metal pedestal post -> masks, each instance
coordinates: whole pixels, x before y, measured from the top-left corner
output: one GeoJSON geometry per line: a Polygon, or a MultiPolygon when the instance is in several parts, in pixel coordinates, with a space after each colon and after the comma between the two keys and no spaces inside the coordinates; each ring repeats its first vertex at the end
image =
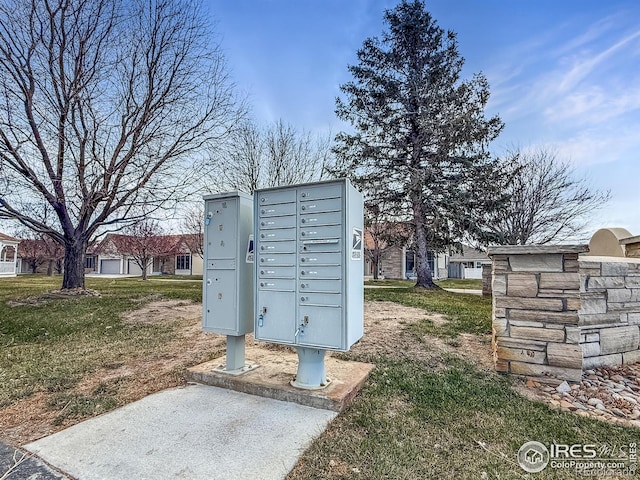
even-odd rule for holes
{"type": "Polygon", "coordinates": [[[227,335],[226,348],[226,362],[218,368],[213,369],[214,372],[226,374],[234,376],[240,375],[250,371],[258,367],[260,365],[245,363],[245,335],[233,336],[235,335],[227,335]]]}
{"type": "Polygon", "coordinates": [[[245,335],[235,336],[227,335],[226,348],[226,363],[225,370],[230,371],[241,369],[245,364],[245,335]]]}
{"type": "Polygon", "coordinates": [[[324,361],[325,357],[325,350],[298,347],[300,348],[296,348],[299,362],[297,372],[295,379],[291,381],[291,385],[298,388],[311,390],[323,388],[330,384],[330,380],[326,378],[324,361]]]}

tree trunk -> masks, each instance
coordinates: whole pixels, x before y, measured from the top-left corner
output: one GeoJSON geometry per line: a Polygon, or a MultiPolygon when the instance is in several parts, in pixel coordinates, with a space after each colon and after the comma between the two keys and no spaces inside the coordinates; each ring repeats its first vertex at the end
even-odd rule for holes
{"type": "Polygon", "coordinates": [[[143,281],[147,280],[147,270],[150,263],[150,261],[145,259],[145,261],[141,262],[143,265],[142,269],[141,267],[142,273],[141,272],[142,279],[143,281]]]}
{"type": "Polygon", "coordinates": [[[424,222],[423,208],[419,200],[414,200],[413,205],[414,218],[416,235],[416,263],[415,265],[417,277],[416,287],[419,287],[432,289],[439,288],[433,281],[431,269],[429,268],[428,255],[428,245],[427,234],[424,222]]]}
{"type": "Polygon", "coordinates": [[[373,262],[372,260],[373,266],[373,278],[374,280],[378,280],[379,276],[379,259],[377,255],[374,255],[373,262]]]}
{"type": "Polygon", "coordinates": [[[85,257],[87,242],[80,239],[70,239],[65,244],[64,267],[62,289],[85,288],[85,280],[84,271],[85,257]]]}

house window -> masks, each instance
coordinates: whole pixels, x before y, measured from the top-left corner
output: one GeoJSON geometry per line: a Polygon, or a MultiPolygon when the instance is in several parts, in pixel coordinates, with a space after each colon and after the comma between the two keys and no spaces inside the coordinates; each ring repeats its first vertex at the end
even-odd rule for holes
{"type": "Polygon", "coordinates": [[[176,258],[176,269],[179,270],[190,270],[190,262],[191,258],[190,255],[177,255],[176,258]]]}
{"type": "Polygon", "coordinates": [[[85,267],[86,269],[95,270],[95,257],[93,256],[86,256],[85,259],[85,267]]]}

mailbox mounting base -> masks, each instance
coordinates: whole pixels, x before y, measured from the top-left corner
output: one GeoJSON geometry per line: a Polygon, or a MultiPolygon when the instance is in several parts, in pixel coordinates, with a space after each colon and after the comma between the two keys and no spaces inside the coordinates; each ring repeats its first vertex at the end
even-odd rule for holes
{"type": "Polygon", "coordinates": [[[227,335],[226,362],[225,364],[214,370],[214,371],[231,375],[241,375],[258,367],[258,365],[245,363],[245,335],[227,335]]]}
{"type": "Polygon", "coordinates": [[[324,360],[325,358],[325,350],[300,347],[296,348],[298,356],[298,367],[296,377],[290,383],[293,387],[310,390],[321,389],[327,387],[331,381],[326,377],[324,360]]]}

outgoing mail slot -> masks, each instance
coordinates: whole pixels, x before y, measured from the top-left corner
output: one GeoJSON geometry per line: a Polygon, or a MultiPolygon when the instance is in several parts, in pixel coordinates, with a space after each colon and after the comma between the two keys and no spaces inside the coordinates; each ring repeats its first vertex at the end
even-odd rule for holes
{"type": "Polygon", "coordinates": [[[312,292],[337,293],[340,293],[340,283],[333,280],[321,280],[314,279],[310,280],[302,281],[299,284],[299,293],[312,292]]]}
{"type": "Polygon", "coordinates": [[[257,285],[259,289],[264,290],[286,291],[295,292],[296,283],[295,279],[260,279],[257,285]]]}
{"type": "Polygon", "coordinates": [[[322,213],[312,213],[301,215],[300,225],[303,227],[322,225],[337,225],[341,224],[342,220],[342,216],[341,212],[326,212],[322,213]]]}
{"type": "Polygon", "coordinates": [[[296,266],[296,254],[284,253],[272,253],[263,255],[259,253],[258,256],[258,266],[296,266]]]}
{"type": "Polygon", "coordinates": [[[314,240],[304,240],[299,246],[299,253],[324,252],[342,252],[342,245],[339,239],[316,239],[314,240]]]}
{"type": "Polygon", "coordinates": [[[310,186],[300,189],[299,193],[299,197],[301,201],[313,200],[317,199],[338,198],[342,197],[342,192],[343,184],[325,185],[319,186],[310,186]]]}
{"type": "Polygon", "coordinates": [[[282,190],[272,190],[260,192],[258,196],[257,201],[258,208],[263,205],[278,204],[283,203],[287,203],[291,202],[295,204],[296,200],[296,194],[295,190],[291,189],[286,189],[282,190]]]}
{"type": "Polygon", "coordinates": [[[236,267],[236,259],[219,259],[217,260],[209,260],[207,263],[207,269],[225,269],[234,270],[236,267]]]}
{"type": "Polygon", "coordinates": [[[310,201],[301,202],[300,209],[301,214],[309,213],[323,212],[336,211],[340,211],[342,208],[342,199],[338,198],[332,198],[328,199],[321,199],[310,201]]]}
{"type": "Polygon", "coordinates": [[[311,253],[300,255],[300,266],[313,265],[340,265],[342,256],[340,253],[336,252],[337,253],[311,253]]]}
{"type": "Polygon", "coordinates": [[[296,216],[282,216],[280,217],[270,217],[259,219],[258,226],[261,231],[266,229],[281,228],[290,228],[296,226],[296,216]]]}
{"type": "Polygon", "coordinates": [[[306,268],[300,268],[300,279],[302,280],[318,278],[321,279],[340,279],[341,277],[342,270],[340,266],[314,266],[306,268]]]}
{"type": "Polygon", "coordinates": [[[261,265],[258,269],[258,274],[259,278],[290,278],[294,279],[296,275],[296,267],[292,266],[282,267],[274,266],[263,266],[261,265]]]}
{"type": "Polygon", "coordinates": [[[296,203],[294,202],[292,203],[288,203],[269,205],[260,205],[258,213],[260,218],[266,217],[288,215],[294,215],[296,212],[296,203]]]}
{"type": "Polygon", "coordinates": [[[295,241],[283,241],[279,242],[262,242],[259,247],[260,252],[261,254],[278,253],[295,253],[295,249],[296,245],[295,241]]]}
{"type": "Polygon", "coordinates": [[[273,229],[262,231],[260,232],[259,237],[260,241],[288,241],[296,239],[296,228],[283,228],[281,229],[273,229]]]}
{"type": "Polygon", "coordinates": [[[311,239],[316,239],[339,238],[342,236],[342,227],[339,225],[334,225],[332,226],[325,226],[309,227],[305,227],[301,229],[300,236],[302,240],[311,239]]]}
{"type": "Polygon", "coordinates": [[[300,294],[299,299],[299,305],[335,306],[341,306],[341,293],[309,293],[305,292],[300,294]]]}

